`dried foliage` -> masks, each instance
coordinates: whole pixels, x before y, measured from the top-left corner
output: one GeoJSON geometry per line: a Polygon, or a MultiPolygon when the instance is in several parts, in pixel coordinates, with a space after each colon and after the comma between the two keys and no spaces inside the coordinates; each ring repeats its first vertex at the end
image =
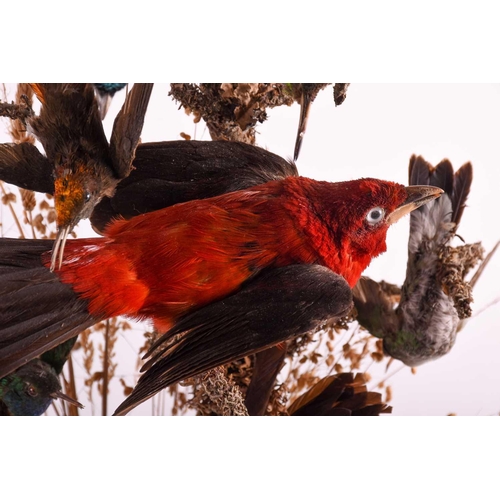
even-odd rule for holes
{"type": "Polygon", "coordinates": [[[472,311],[470,305],[473,300],[472,295],[472,287],[469,282],[465,281],[465,277],[472,268],[476,266],[479,261],[483,259],[484,253],[484,249],[480,242],[472,244],[468,244],[457,247],[444,246],[439,256],[441,265],[438,277],[446,294],[453,299],[455,308],[460,319],[471,317],[472,311]]]}
{"type": "Polygon", "coordinates": [[[26,83],[20,83],[17,87],[16,97],[15,100],[16,104],[22,107],[25,106],[25,116],[17,117],[20,119],[12,119],[10,126],[9,131],[15,143],[26,142],[35,143],[35,138],[32,134],[28,134],[26,124],[26,119],[33,114],[32,105],[33,89],[26,83]]]}
{"type": "Polygon", "coordinates": [[[304,102],[304,98],[311,103],[315,100],[319,92],[325,88],[330,84],[326,83],[290,83],[285,85],[285,92],[293,96],[294,100],[300,104],[304,102]]]}
{"type": "Polygon", "coordinates": [[[348,83],[335,83],[333,90],[334,100],[336,106],[338,106],[342,104],[346,98],[347,96],[347,90],[350,84],[348,83]]]}
{"type": "Polygon", "coordinates": [[[264,122],[267,118],[266,109],[282,105],[291,105],[293,101],[293,96],[285,90],[285,84],[279,83],[201,83],[199,84],[171,84],[170,95],[183,106],[187,114],[193,114],[195,123],[199,122],[203,117],[213,140],[231,140],[255,144],[255,124],[264,122]]]}
{"type": "Polygon", "coordinates": [[[86,375],[87,376],[84,383],[87,389],[87,396],[89,401],[93,404],[93,396],[92,387],[94,378],[93,371],[93,365],[95,349],[94,350],[94,345],[90,337],[91,332],[92,334],[92,329],[88,328],[79,335],[79,340],[75,348],[76,350],[80,343],[83,353],[83,358],[82,356],[83,365],[86,375]]]}
{"type": "Polygon", "coordinates": [[[248,412],[244,402],[243,396],[237,385],[226,376],[222,367],[218,367],[185,382],[193,386],[193,398],[186,403],[191,407],[197,410],[198,415],[244,416],[248,416],[248,412]]]}

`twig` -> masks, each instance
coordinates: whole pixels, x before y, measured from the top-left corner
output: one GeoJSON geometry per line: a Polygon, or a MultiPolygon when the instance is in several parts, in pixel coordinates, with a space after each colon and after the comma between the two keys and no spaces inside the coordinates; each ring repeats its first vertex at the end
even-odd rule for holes
{"type": "MultiPolygon", "coordinates": [[[[77,395],[75,379],[73,361],[72,356],[73,355],[69,354],[67,364],[68,362],[69,381],[67,382],[67,386],[66,390],[70,393],[69,396],[76,400],[77,399],[77,395]]],[[[79,411],[77,406],[73,405],[69,405],[69,412],[70,416],[79,416],[79,411]]]]}
{"type": "Polygon", "coordinates": [[[54,410],[54,411],[56,414],[56,416],[61,416],[61,415],[58,409],[56,403],[55,405],[55,400],[52,400],[52,401],[51,405],[54,410]]]}
{"type": "Polygon", "coordinates": [[[103,380],[102,403],[102,416],[107,416],[107,404],[108,382],[109,358],[108,348],[109,350],[109,337],[110,325],[109,320],[107,320],[105,330],[105,340],[103,358],[103,380]]]}
{"type": "Polygon", "coordinates": [[[0,102],[0,116],[7,117],[13,120],[18,119],[25,123],[26,120],[35,114],[29,104],[28,98],[26,97],[23,104],[8,103],[0,102]]]}
{"type": "Polygon", "coordinates": [[[401,366],[392,372],[384,378],[378,382],[370,389],[369,388],[370,391],[373,390],[379,386],[379,385],[384,383],[394,375],[396,374],[404,368],[406,368],[406,364],[405,366],[402,362],[401,366]]]}
{"type": "Polygon", "coordinates": [[[500,296],[499,296],[478,311],[473,314],[471,318],[472,319],[478,316],[492,306],[500,302],[500,296]]]}
{"type": "MultiPolygon", "coordinates": [[[[10,210],[18,229],[22,239],[25,239],[25,235],[16,213],[12,206],[12,204],[9,200],[6,205],[8,205],[10,210]]],[[[3,181],[0,181],[0,188],[4,196],[7,196],[8,193],[5,190],[3,181]]]]}

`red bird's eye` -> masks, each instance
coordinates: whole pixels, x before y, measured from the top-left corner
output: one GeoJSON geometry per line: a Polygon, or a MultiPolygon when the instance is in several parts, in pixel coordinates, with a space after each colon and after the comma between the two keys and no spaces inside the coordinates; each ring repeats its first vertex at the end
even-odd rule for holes
{"type": "Polygon", "coordinates": [[[383,208],[377,207],[375,207],[369,211],[366,217],[367,222],[370,224],[375,224],[381,221],[384,217],[385,212],[383,208]]]}

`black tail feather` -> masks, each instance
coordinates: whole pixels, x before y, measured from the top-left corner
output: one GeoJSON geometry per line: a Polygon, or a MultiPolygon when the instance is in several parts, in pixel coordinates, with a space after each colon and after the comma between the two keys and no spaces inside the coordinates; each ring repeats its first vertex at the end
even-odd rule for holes
{"type": "Polygon", "coordinates": [[[409,185],[430,185],[438,187],[444,190],[447,195],[451,197],[453,193],[454,185],[454,177],[453,168],[449,160],[446,159],[442,160],[435,168],[421,156],[412,155],[409,166],[409,185]]]}
{"type": "Polygon", "coordinates": [[[429,173],[429,180],[428,184],[434,186],[439,187],[445,191],[450,197],[453,195],[454,183],[454,174],[453,167],[450,161],[444,158],[435,168],[432,167],[429,173]]]}
{"type": "Polygon", "coordinates": [[[409,185],[427,185],[429,178],[429,172],[433,167],[426,161],[420,156],[412,155],[410,159],[409,166],[409,185]]]}
{"type": "Polygon", "coordinates": [[[60,282],[56,274],[52,273],[42,264],[41,255],[52,248],[53,240],[22,240],[4,238],[0,240],[0,378],[13,371],[35,357],[71,338],[98,321],[88,313],[87,302],[76,295],[71,286],[60,282]]]}
{"type": "Polygon", "coordinates": [[[469,162],[461,167],[455,174],[454,179],[454,189],[452,197],[453,216],[451,221],[458,225],[459,223],[465,207],[466,200],[469,194],[473,176],[471,163],[469,162]]]}
{"type": "Polygon", "coordinates": [[[442,188],[452,201],[452,218],[451,222],[455,223],[455,227],[457,227],[461,219],[465,206],[466,201],[469,194],[473,176],[472,166],[470,162],[466,163],[454,173],[452,165],[450,161],[446,159],[442,160],[435,168],[420,156],[412,155],[409,165],[409,185],[431,185],[442,188]]]}

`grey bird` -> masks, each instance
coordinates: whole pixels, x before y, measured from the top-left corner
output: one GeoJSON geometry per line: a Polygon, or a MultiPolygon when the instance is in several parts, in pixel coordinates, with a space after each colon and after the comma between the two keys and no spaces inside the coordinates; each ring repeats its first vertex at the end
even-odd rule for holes
{"type": "Polygon", "coordinates": [[[470,316],[471,290],[496,248],[489,254],[470,283],[465,281],[465,275],[482,257],[483,250],[481,244],[465,245],[456,248],[451,246],[460,222],[472,181],[472,165],[466,162],[455,174],[449,160],[444,159],[435,168],[421,157],[412,155],[409,166],[409,185],[432,185],[442,188],[445,192],[440,198],[420,207],[411,214],[406,277],[400,293],[392,293],[384,282],[378,283],[366,277],[361,278],[353,291],[355,305],[358,313],[357,321],[373,335],[383,339],[384,352],[389,355],[400,360],[408,366],[416,366],[444,355],[453,347],[457,334],[466,318],[470,316]]]}

